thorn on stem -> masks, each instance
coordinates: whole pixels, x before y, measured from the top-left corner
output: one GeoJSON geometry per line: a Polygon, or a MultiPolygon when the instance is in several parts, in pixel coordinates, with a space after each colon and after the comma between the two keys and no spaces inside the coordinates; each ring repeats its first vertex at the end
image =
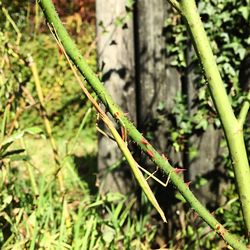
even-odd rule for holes
{"type": "Polygon", "coordinates": [[[60,57],[63,53],[63,51],[61,47],[58,47],[58,50],[60,57]]]}
{"type": "Polygon", "coordinates": [[[142,136],[141,143],[144,145],[148,145],[150,143],[143,137],[142,136]]]}
{"type": "Polygon", "coordinates": [[[146,152],[147,152],[147,153],[150,157],[154,157],[154,156],[153,152],[148,149],[146,152]]]}
{"type": "Polygon", "coordinates": [[[174,172],[177,174],[183,173],[183,172],[187,170],[183,168],[174,168],[174,172]]]}
{"type": "Polygon", "coordinates": [[[225,232],[226,230],[219,224],[218,224],[215,226],[216,230],[216,231],[218,234],[219,235],[224,239],[225,232]]]}
{"type": "Polygon", "coordinates": [[[189,187],[191,183],[191,181],[189,181],[185,183],[188,188],[189,188],[189,187]]]}
{"type": "Polygon", "coordinates": [[[166,157],[163,153],[162,156],[166,161],[169,161],[168,157],[166,157]]]}
{"type": "Polygon", "coordinates": [[[120,117],[120,113],[119,112],[115,112],[114,115],[114,117],[118,120],[120,117]]]}
{"type": "Polygon", "coordinates": [[[194,212],[193,222],[195,222],[198,217],[198,213],[194,212]]]}

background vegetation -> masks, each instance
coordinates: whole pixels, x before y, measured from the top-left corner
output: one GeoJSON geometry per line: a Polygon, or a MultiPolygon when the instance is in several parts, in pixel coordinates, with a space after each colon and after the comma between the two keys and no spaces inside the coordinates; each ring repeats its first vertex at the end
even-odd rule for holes
{"type": "MultiPolygon", "coordinates": [[[[135,212],[131,217],[131,209],[135,204],[136,198],[115,193],[100,194],[101,185],[96,171],[97,138],[95,126],[96,114],[82,94],[72,75],[62,54],[47,29],[38,6],[27,1],[1,1],[0,34],[1,43],[0,50],[0,90],[1,138],[0,157],[1,161],[0,182],[0,225],[2,229],[0,233],[0,247],[4,249],[56,249],[148,249],[153,246],[165,245],[162,235],[156,235],[156,222],[151,219],[151,206],[142,206],[141,212],[135,212]],[[46,114],[52,128],[54,138],[59,148],[59,156],[64,175],[64,192],[60,191],[56,173],[54,172],[53,151],[49,144],[49,140],[43,120],[42,111],[29,60],[31,56],[37,66],[45,102],[46,114]]],[[[250,44],[248,28],[249,9],[246,1],[200,1],[199,7],[214,48],[217,53],[217,58],[233,104],[239,108],[245,97],[238,85],[238,77],[240,62],[244,57],[250,44]]],[[[95,50],[92,43],[95,39],[94,1],[72,1],[71,6],[62,0],[58,5],[59,11],[68,29],[75,38],[79,47],[92,67],[96,69],[96,59],[95,50]],[[67,4],[67,13],[64,12],[67,4]]],[[[173,131],[168,131],[177,150],[183,150],[183,138],[206,129],[208,120],[213,122],[215,126],[220,127],[220,123],[216,117],[203,80],[197,78],[197,98],[201,112],[191,119],[185,111],[187,104],[183,95],[176,96],[176,108],[172,112],[176,118],[173,131]]],[[[192,224],[176,232],[176,238],[167,243],[168,247],[179,249],[217,249],[219,243],[224,244],[200,221],[194,222],[189,212],[184,217],[185,224],[192,224]]],[[[225,205],[214,212],[218,218],[233,232],[243,236],[243,223],[233,179],[233,172],[226,152],[222,161],[229,170],[227,176],[228,188],[224,195],[226,199],[225,205]]],[[[166,20],[166,27],[171,35],[167,37],[174,46],[167,50],[175,59],[172,64],[185,74],[186,65],[184,53],[186,49],[188,37],[185,33],[183,24],[173,11],[170,19],[166,20]]],[[[249,151],[250,145],[249,129],[247,129],[246,139],[249,151]]],[[[142,195],[142,204],[146,201],[142,195]]]]}

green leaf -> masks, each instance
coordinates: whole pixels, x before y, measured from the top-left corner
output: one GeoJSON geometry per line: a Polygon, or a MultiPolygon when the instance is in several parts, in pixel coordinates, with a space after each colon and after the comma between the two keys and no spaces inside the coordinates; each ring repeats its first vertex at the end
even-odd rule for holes
{"type": "Polygon", "coordinates": [[[201,88],[198,93],[198,96],[199,100],[205,100],[206,94],[206,89],[205,88],[201,88]]]}
{"type": "Polygon", "coordinates": [[[116,21],[114,22],[117,27],[122,27],[126,22],[124,17],[118,17],[114,20],[116,21]]]}
{"type": "Polygon", "coordinates": [[[115,231],[114,229],[110,227],[105,225],[104,227],[103,234],[103,239],[108,246],[112,241],[113,240],[115,235],[115,231]]]}
{"type": "Polygon", "coordinates": [[[198,176],[195,184],[195,188],[198,189],[202,186],[206,185],[208,183],[207,179],[204,178],[200,176],[198,176]]]}
{"type": "Polygon", "coordinates": [[[245,6],[241,6],[239,9],[239,13],[240,11],[242,15],[245,20],[248,21],[249,11],[249,7],[245,6]]]}
{"type": "Polygon", "coordinates": [[[157,109],[159,111],[164,111],[165,107],[165,102],[164,101],[160,101],[158,104],[157,109]]]}
{"type": "Polygon", "coordinates": [[[126,2],[126,6],[130,8],[132,8],[135,2],[135,0],[127,0],[126,2]]]}
{"type": "Polygon", "coordinates": [[[10,195],[5,194],[3,200],[2,205],[1,203],[0,211],[3,211],[6,207],[7,206],[10,204],[13,199],[13,197],[14,196],[10,195]]]}
{"type": "Polygon", "coordinates": [[[180,146],[176,141],[175,143],[174,141],[173,146],[176,152],[179,152],[180,150],[180,146]]]}
{"type": "Polygon", "coordinates": [[[125,197],[123,197],[125,196],[117,192],[109,192],[108,194],[107,192],[106,200],[111,203],[116,202],[118,202],[124,200],[125,197]]]}
{"type": "Polygon", "coordinates": [[[205,131],[207,129],[208,125],[208,121],[206,119],[202,119],[195,127],[197,129],[203,129],[205,131]]]}
{"type": "Polygon", "coordinates": [[[15,149],[17,150],[13,150],[6,152],[6,153],[1,155],[0,158],[0,159],[3,158],[10,157],[8,156],[18,155],[24,152],[26,150],[22,149],[15,149]]]}
{"type": "Polygon", "coordinates": [[[26,128],[24,131],[28,133],[33,135],[43,133],[43,131],[40,127],[34,126],[35,127],[26,128]]]}
{"type": "Polygon", "coordinates": [[[198,156],[198,150],[194,147],[192,145],[189,149],[189,153],[190,161],[191,161],[198,156]]]}
{"type": "Polygon", "coordinates": [[[4,141],[0,144],[0,148],[4,147],[5,145],[10,144],[15,141],[23,137],[24,133],[24,131],[20,131],[20,132],[15,133],[12,135],[4,139],[4,141]]]}
{"type": "Polygon", "coordinates": [[[217,128],[220,128],[221,127],[221,123],[219,118],[215,118],[214,123],[217,128]]]}

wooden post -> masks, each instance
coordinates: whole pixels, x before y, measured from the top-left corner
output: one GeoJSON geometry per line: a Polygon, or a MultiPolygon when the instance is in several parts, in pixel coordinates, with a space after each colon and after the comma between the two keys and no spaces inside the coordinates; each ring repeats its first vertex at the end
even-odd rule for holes
{"type": "MultiPolygon", "coordinates": [[[[134,82],[134,49],[133,26],[133,17],[125,9],[126,0],[96,0],[96,6],[97,32],[97,49],[99,70],[101,71],[104,84],[108,91],[114,99],[133,120],[136,121],[135,80],[134,82]]],[[[100,135],[99,141],[98,162],[98,166],[99,170],[104,171],[113,164],[121,159],[121,154],[115,142],[105,137],[100,135]]],[[[104,191],[119,191],[123,193],[126,192],[126,187],[130,187],[126,183],[124,170],[119,169],[107,175],[104,186],[104,191]]]]}
{"type": "MultiPolygon", "coordinates": [[[[176,70],[170,66],[170,60],[166,55],[166,43],[164,31],[164,24],[168,11],[168,5],[166,0],[138,0],[136,7],[135,22],[137,27],[136,46],[137,81],[138,111],[138,126],[143,131],[153,130],[153,144],[160,150],[165,153],[168,143],[166,136],[169,122],[163,119],[161,112],[159,112],[159,107],[163,104],[164,110],[164,116],[172,110],[177,92],[181,90],[181,85],[180,76],[176,70]]],[[[180,156],[175,159],[180,160],[180,156]]]]}

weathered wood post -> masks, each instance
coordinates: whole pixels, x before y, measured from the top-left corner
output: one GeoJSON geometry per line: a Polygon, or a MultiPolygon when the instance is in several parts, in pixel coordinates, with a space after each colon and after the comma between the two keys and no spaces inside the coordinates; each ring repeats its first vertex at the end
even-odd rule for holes
{"type": "Polygon", "coordinates": [[[138,112],[138,125],[142,130],[146,130],[150,129],[155,130],[153,142],[156,147],[166,153],[167,142],[166,133],[169,123],[161,118],[159,111],[159,106],[163,106],[164,111],[170,112],[174,104],[174,98],[181,89],[180,75],[178,73],[174,68],[170,67],[170,60],[166,55],[166,40],[164,32],[164,24],[168,11],[168,6],[167,1],[163,0],[137,0],[135,19],[136,27],[136,51],[137,77],[138,81],[137,84],[138,108],[141,112],[138,112]]]}
{"type": "MultiPolygon", "coordinates": [[[[182,154],[177,154],[173,151],[168,139],[167,133],[171,123],[168,119],[169,114],[171,113],[174,105],[174,99],[179,91],[181,91],[181,80],[180,75],[177,70],[170,66],[170,58],[167,57],[167,51],[166,38],[164,30],[164,24],[168,14],[169,6],[165,0],[137,0],[135,8],[135,38],[137,93],[137,102],[138,126],[141,131],[145,133],[149,131],[152,137],[150,141],[160,151],[170,158],[172,162],[182,162],[182,154]]],[[[175,220],[173,216],[176,215],[176,206],[172,206],[172,194],[171,189],[163,187],[159,189],[157,196],[162,208],[166,208],[165,212],[171,219],[166,225],[169,237],[173,232],[172,228],[175,220]]]]}
{"type": "MultiPolygon", "coordinates": [[[[134,59],[133,17],[126,11],[126,0],[96,0],[96,7],[97,29],[97,49],[99,70],[102,72],[102,79],[109,92],[116,102],[122,107],[125,112],[128,112],[132,120],[136,121],[136,108],[134,59]]],[[[104,171],[113,164],[122,158],[116,143],[105,137],[100,135],[99,140],[98,165],[99,170],[104,171]]],[[[119,191],[123,193],[127,191],[126,179],[124,175],[124,171],[119,168],[106,176],[105,182],[108,186],[104,187],[104,191],[119,191]]]]}

